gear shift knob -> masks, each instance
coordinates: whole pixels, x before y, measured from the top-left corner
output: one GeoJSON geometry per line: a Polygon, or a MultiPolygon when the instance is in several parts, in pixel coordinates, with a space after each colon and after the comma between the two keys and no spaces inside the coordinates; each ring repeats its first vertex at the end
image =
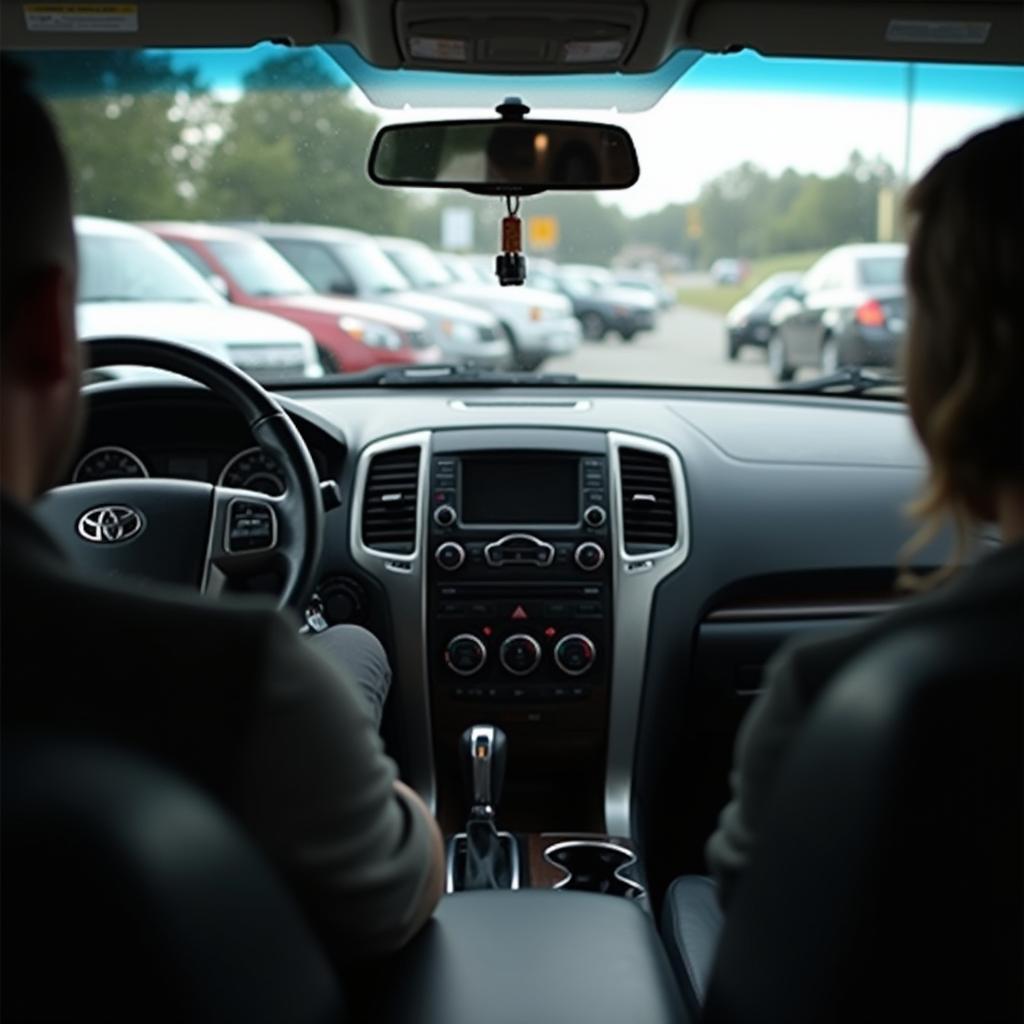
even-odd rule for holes
{"type": "Polygon", "coordinates": [[[501,794],[504,778],[507,747],[506,735],[500,728],[487,724],[473,725],[463,733],[460,740],[460,749],[464,780],[471,807],[470,818],[493,820],[501,794]]]}

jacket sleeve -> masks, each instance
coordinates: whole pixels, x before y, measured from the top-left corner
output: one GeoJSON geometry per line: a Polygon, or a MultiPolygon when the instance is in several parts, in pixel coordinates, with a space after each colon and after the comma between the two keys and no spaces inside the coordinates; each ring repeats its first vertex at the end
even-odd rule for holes
{"type": "Polygon", "coordinates": [[[431,841],[428,823],[393,789],[397,768],[387,755],[355,684],[298,637],[283,619],[275,617],[267,630],[265,672],[242,748],[237,784],[240,813],[245,824],[291,882],[337,962],[389,952],[407,942],[416,927],[415,914],[429,880],[431,841]]]}

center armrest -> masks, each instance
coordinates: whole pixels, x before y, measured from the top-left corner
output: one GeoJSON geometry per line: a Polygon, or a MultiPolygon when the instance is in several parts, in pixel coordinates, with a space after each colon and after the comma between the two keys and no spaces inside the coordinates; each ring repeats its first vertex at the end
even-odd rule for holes
{"type": "Polygon", "coordinates": [[[575,891],[524,890],[460,892],[444,897],[429,925],[401,952],[386,962],[367,1006],[376,1022],[444,1022],[448,1024],[516,1024],[532,1020],[579,1020],[594,1024],[618,1024],[633,1020],[654,1024],[686,1022],[687,1016],[669,964],[650,916],[627,899],[575,891]]]}

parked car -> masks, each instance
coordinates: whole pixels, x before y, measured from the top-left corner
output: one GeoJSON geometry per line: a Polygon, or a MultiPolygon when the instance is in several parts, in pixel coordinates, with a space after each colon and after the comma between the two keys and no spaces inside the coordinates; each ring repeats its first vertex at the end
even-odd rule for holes
{"type": "Polygon", "coordinates": [[[571,302],[565,297],[528,286],[506,287],[473,279],[467,271],[457,274],[424,243],[407,239],[383,237],[378,239],[383,251],[416,288],[463,302],[492,312],[499,318],[513,345],[515,366],[525,370],[537,369],[548,357],[572,354],[578,347],[581,337],[581,328],[574,316],[571,302]]]}
{"type": "Polygon", "coordinates": [[[617,270],[613,272],[614,280],[618,285],[629,288],[635,288],[652,296],[660,309],[668,309],[676,304],[676,296],[673,290],[669,288],[656,270],[639,268],[617,270]]]}
{"type": "Polygon", "coordinates": [[[777,304],[783,299],[796,294],[802,275],[797,272],[780,272],[768,277],[729,310],[725,318],[727,341],[727,355],[730,360],[735,360],[744,346],[766,347],[772,332],[770,317],[777,304]]]}
{"type": "MultiPolygon", "coordinates": [[[[134,225],[96,217],[81,216],[74,219],[80,263],[76,313],[81,338],[128,335],[181,342],[230,361],[263,383],[323,376],[323,371],[312,336],[304,328],[268,313],[234,307],[215,291],[192,266],[151,233],[134,225]]],[[[104,370],[104,376],[137,376],[136,371],[104,370]]]]}
{"type": "Polygon", "coordinates": [[[745,276],[745,266],[742,261],[732,258],[718,258],[711,264],[710,271],[713,282],[717,285],[736,285],[741,284],[745,276]]]}
{"type": "Polygon", "coordinates": [[[350,296],[414,312],[427,319],[431,342],[439,346],[445,359],[458,363],[466,362],[485,367],[506,367],[512,362],[512,349],[510,341],[495,315],[465,303],[418,291],[387,257],[371,236],[347,229],[312,225],[249,223],[234,225],[259,235],[272,245],[321,295],[350,296]]]}
{"type": "Polygon", "coordinates": [[[270,312],[300,324],[311,332],[318,345],[325,370],[329,372],[356,372],[383,364],[431,363],[441,360],[441,348],[430,343],[426,320],[419,314],[361,300],[317,295],[312,286],[268,243],[254,235],[231,228],[201,224],[166,222],[145,225],[208,278],[218,282],[228,299],[237,304],[270,312]]]}
{"type": "Polygon", "coordinates": [[[775,381],[790,381],[799,367],[816,366],[826,373],[832,373],[842,366],[895,366],[898,360],[905,330],[905,294],[903,273],[906,248],[903,244],[874,243],[841,246],[828,252],[813,265],[793,295],[780,301],[770,315],[772,330],[768,343],[768,363],[775,381]]]}
{"type": "Polygon", "coordinates": [[[581,264],[567,264],[556,267],[555,274],[560,287],[572,301],[575,314],[581,323],[584,337],[590,340],[603,340],[610,331],[617,332],[626,343],[632,341],[639,332],[655,328],[657,304],[653,297],[637,289],[617,284],[611,272],[604,268],[581,264]]]}

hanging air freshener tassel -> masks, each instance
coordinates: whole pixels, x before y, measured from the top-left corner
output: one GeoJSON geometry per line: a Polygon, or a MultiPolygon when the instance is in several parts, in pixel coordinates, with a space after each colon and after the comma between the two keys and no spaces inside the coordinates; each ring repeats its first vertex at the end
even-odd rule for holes
{"type": "Polygon", "coordinates": [[[501,234],[501,252],[496,261],[496,273],[502,285],[522,285],[526,278],[526,263],[522,251],[522,223],[518,215],[520,201],[518,197],[505,196],[507,215],[502,219],[501,234]]]}

